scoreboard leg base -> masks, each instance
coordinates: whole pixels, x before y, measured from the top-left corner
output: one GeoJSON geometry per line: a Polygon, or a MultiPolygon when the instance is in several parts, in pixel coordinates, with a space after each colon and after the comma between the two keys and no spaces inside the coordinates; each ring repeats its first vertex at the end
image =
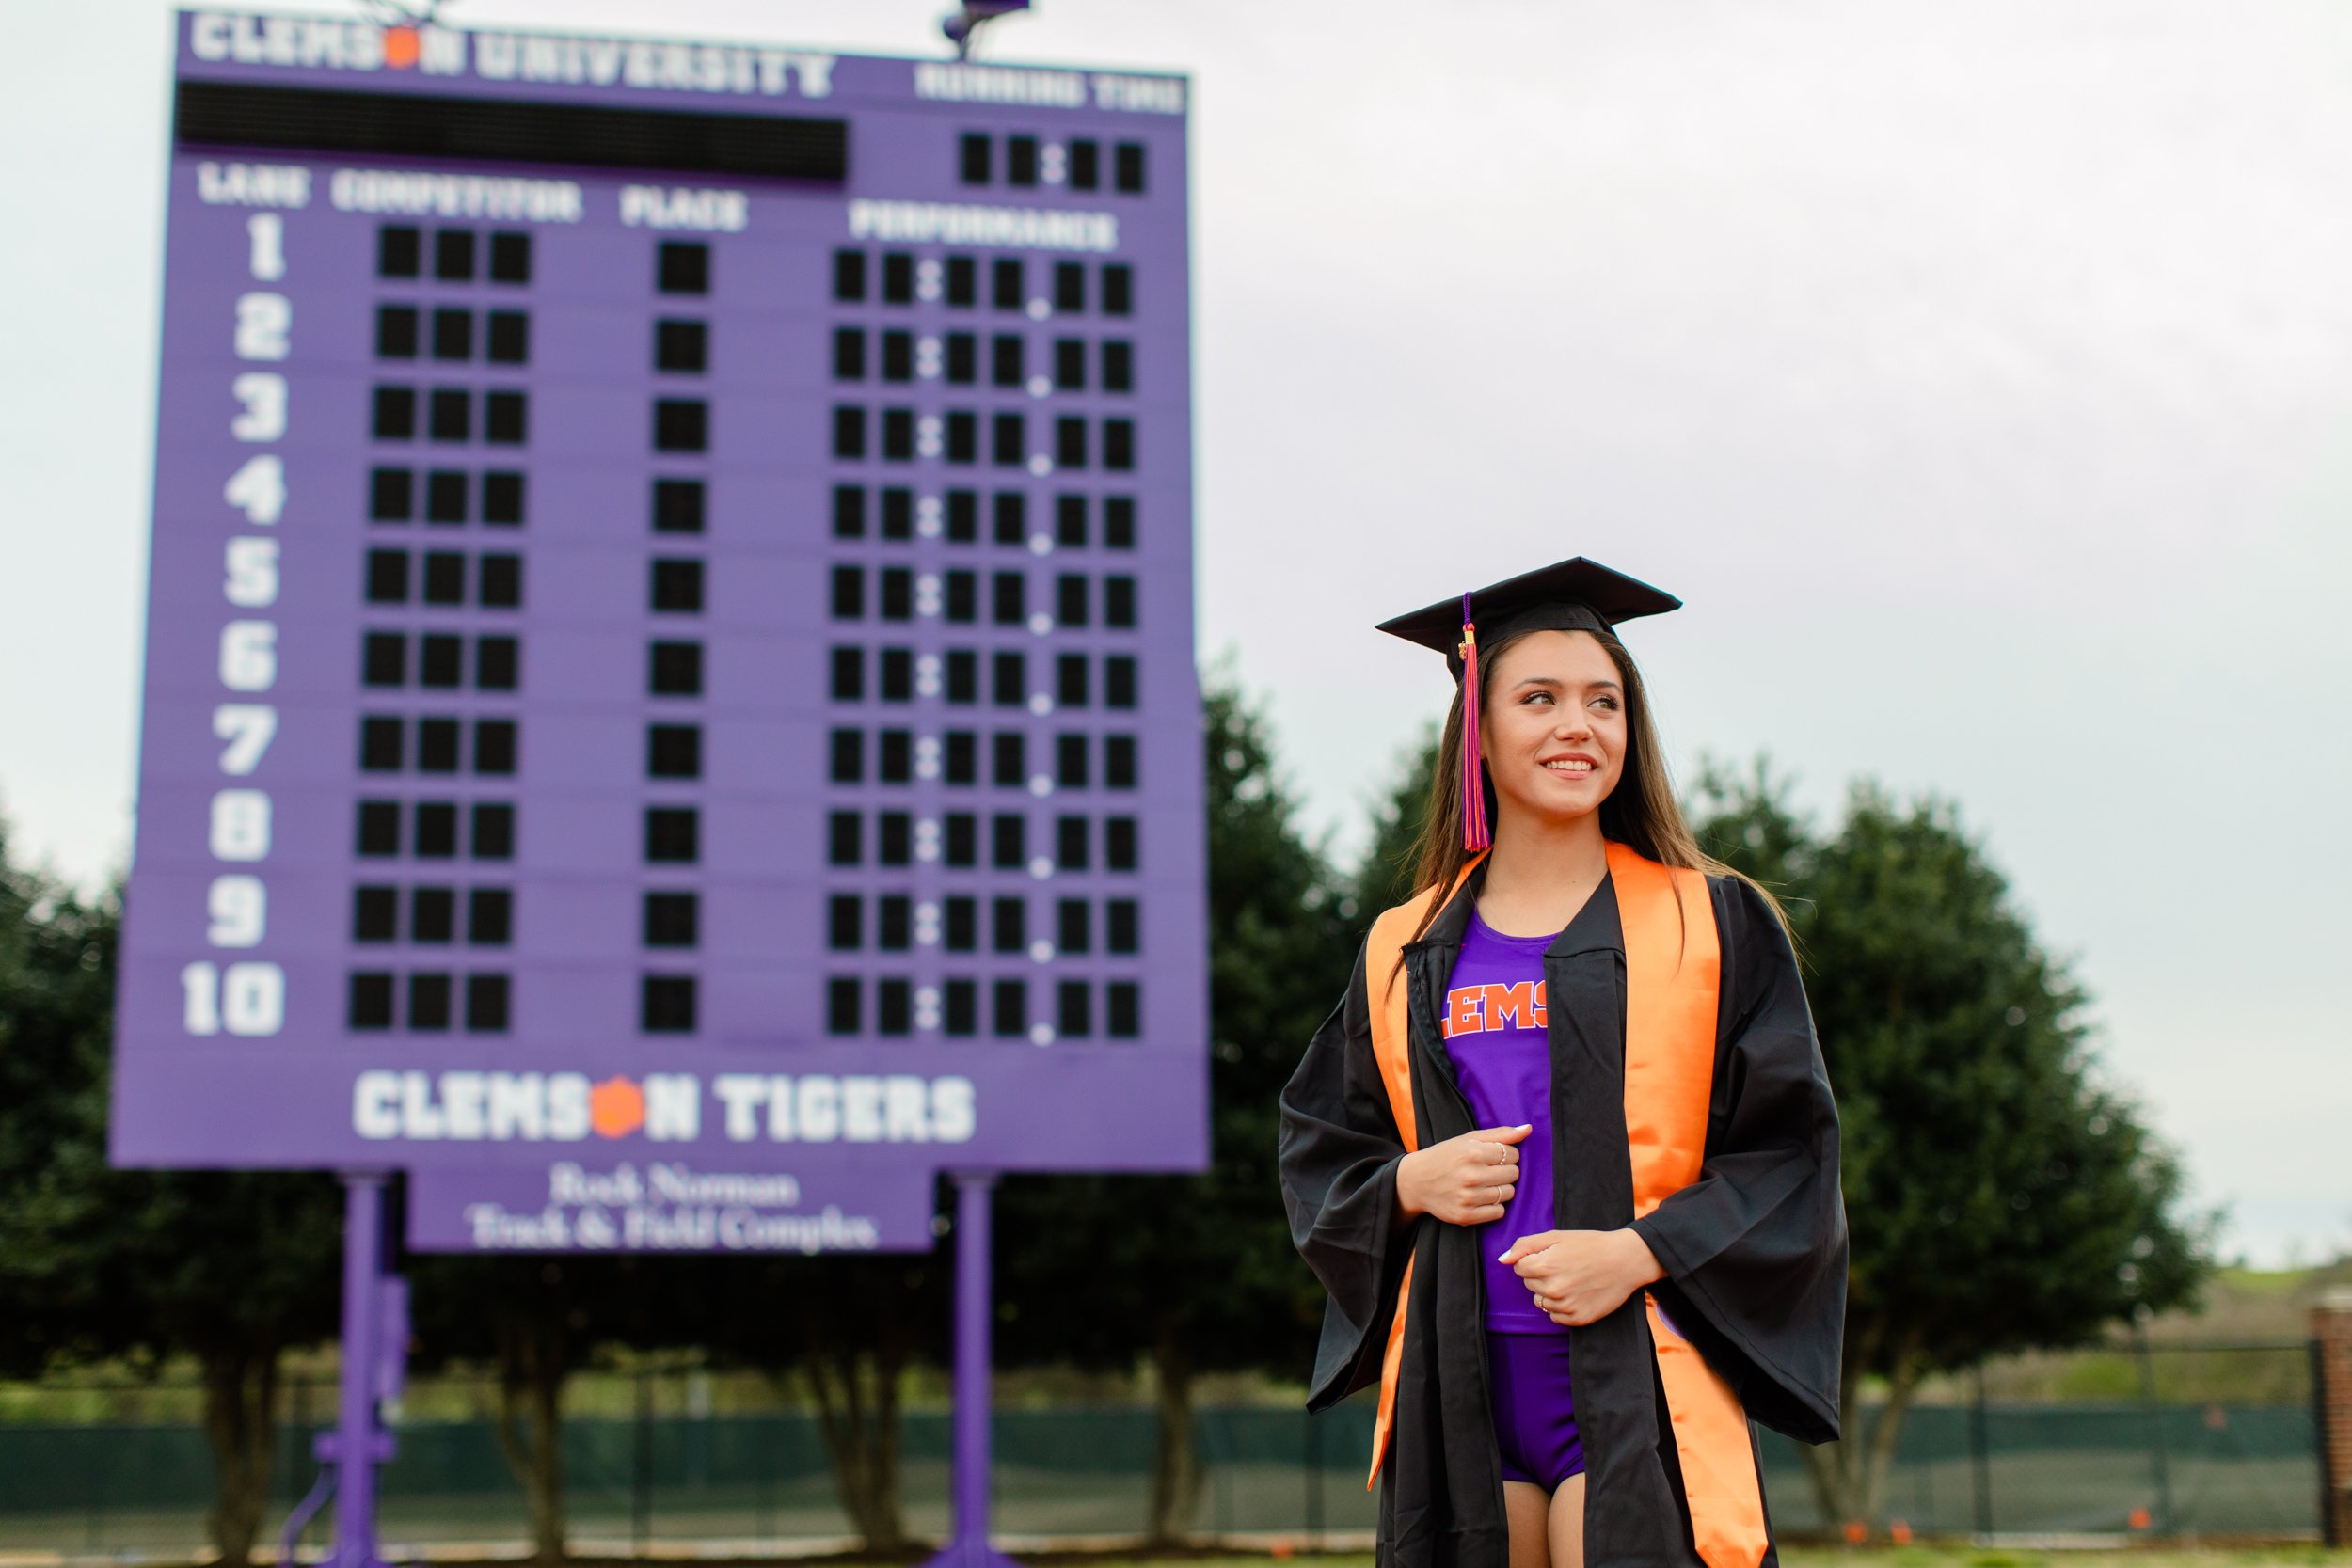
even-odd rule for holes
{"type": "Polygon", "coordinates": [[[322,1440],[322,1456],[335,1465],[335,1530],[329,1568],[384,1568],[375,1533],[375,1467],[392,1456],[392,1442],[379,1421],[380,1367],[386,1302],[382,1263],[387,1177],[379,1171],[343,1171],[346,1203],[338,1427],[330,1442],[322,1440]]]}
{"type": "Polygon", "coordinates": [[[1013,1560],[994,1551],[988,1543],[991,1493],[991,1193],[996,1178],[993,1172],[962,1171],[951,1175],[956,1191],[956,1313],[953,1377],[954,1533],[943,1550],[925,1568],[1015,1568],[1013,1560]]]}
{"type": "Polygon", "coordinates": [[[1015,1560],[994,1550],[984,1538],[957,1537],[949,1542],[940,1552],[926,1562],[923,1568],[1023,1568],[1015,1560]]]}

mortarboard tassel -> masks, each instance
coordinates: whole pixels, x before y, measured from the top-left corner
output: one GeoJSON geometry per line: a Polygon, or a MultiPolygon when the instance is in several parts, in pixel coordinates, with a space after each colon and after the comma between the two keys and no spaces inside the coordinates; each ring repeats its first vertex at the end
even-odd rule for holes
{"type": "Polygon", "coordinates": [[[1463,720],[1460,767],[1465,850],[1475,852],[1489,848],[1491,842],[1484,798],[1480,723],[1480,683],[1474,626],[1470,612],[1470,594],[1463,594],[1463,636],[1457,650],[1463,665],[1462,683],[1463,720]]]}

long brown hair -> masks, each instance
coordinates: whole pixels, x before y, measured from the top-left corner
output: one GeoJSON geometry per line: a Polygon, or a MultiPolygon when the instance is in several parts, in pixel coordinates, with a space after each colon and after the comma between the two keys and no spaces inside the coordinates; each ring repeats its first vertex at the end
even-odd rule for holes
{"type": "MultiPolygon", "coordinates": [[[[1706,853],[1688,826],[1675,793],[1642,679],[1630,654],[1612,630],[1588,631],[1611,657],[1624,689],[1628,724],[1627,751],[1617,785],[1597,808],[1602,834],[1663,865],[1751,881],[1786,926],[1777,899],[1752,879],[1706,853]]],[[[1457,689],[1443,728],[1430,794],[1412,858],[1416,891],[1451,889],[1474,855],[1463,845],[1460,754],[1464,716],[1462,692],[1457,689]]],[[[1506,652],[1535,628],[1505,635],[1479,648],[1482,704],[1506,652]]],[[[1408,942],[1419,939],[1434,922],[1445,899],[1431,898],[1408,942]]],[[[1489,821],[1497,820],[1499,800],[1482,766],[1480,776],[1489,821]]]]}

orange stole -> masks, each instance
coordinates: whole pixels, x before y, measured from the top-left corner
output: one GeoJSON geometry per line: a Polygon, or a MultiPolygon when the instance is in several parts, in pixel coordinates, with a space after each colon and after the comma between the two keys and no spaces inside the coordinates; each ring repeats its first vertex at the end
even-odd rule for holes
{"type": "MultiPolygon", "coordinates": [[[[1365,960],[1368,1009],[1375,1057],[1406,1151],[1417,1151],[1419,1145],[1407,1049],[1409,980],[1399,968],[1405,944],[1438,894],[1433,887],[1377,917],[1368,936],[1365,960]]],[[[1375,1486],[1391,1429],[1414,1262],[1408,1256],[1384,1352],[1381,1390],[1376,1412],[1373,1456],[1367,1490],[1375,1486]]],[[[1466,865],[1443,896],[1449,900],[1486,855],[1482,851],[1466,865]]]]}
{"type": "MultiPolygon", "coordinates": [[[[1666,868],[1616,843],[1606,846],[1627,951],[1625,1105],[1637,1218],[1701,1176],[1709,1103],[1721,981],[1721,949],[1706,879],[1698,870],[1666,868]]],[[[1654,1296],[1645,1291],[1645,1302],[1698,1553],[1709,1568],[1756,1568],[1769,1544],[1748,1418],[1733,1391],[1697,1352],[1665,1324],[1654,1296]]]]}
{"type": "MultiPolygon", "coordinates": [[[[1613,842],[1606,848],[1627,953],[1625,1103],[1637,1218],[1700,1176],[1711,1085],[1722,958],[1704,874],[1667,868],[1613,842]]],[[[1663,1323],[1653,1296],[1645,1291],[1645,1305],[1677,1450],[1697,1550],[1708,1568],[1757,1568],[1767,1544],[1759,1484],[1744,1410],[1721,1376],[1663,1323]]],[[[1406,940],[1439,892],[1432,888],[1378,917],[1368,939],[1365,961],[1375,1056],[1406,1151],[1420,1147],[1410,1080],[1406,979],[1389,985],[1406,940]]],[[[1375,1486],[1392,1427],[1412,1271],[1408,1259],[1385,1351],[1369,1487],[1375,1486]]],[[[1450,901],[1475,863],[1441,896],[1450,901]]]]}

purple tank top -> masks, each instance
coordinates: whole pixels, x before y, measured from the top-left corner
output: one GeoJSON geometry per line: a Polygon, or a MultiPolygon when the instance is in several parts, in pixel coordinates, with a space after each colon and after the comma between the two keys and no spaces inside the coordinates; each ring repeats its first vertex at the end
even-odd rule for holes
{"type": "Polygon", "coordinates": [[[1492,1333],[1566,1333],[1536,1307],[1526,1287],[1510,1267],[1494,1261],[1518,1237],[1555,1229],[1549,1101],[1551,1083],[1542,957],[1555,937],[1515,937],[1493,931],[1473,910],[1449,984],[1440,1030],[1461,1087],[1481,1130],[1532,1124],[1532,1132],[1518,1145],[1520,1175],[1502,1219],[1480,1227],[1478,1239],[1486,1282],[1486,1327],[1492,1333]]]}

